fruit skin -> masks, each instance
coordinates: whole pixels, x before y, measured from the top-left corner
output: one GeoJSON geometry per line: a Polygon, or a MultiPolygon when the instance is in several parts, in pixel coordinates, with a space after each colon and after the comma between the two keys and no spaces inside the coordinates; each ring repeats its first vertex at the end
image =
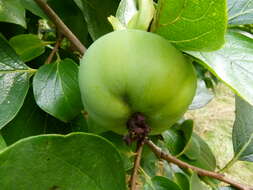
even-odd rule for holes
{"type": "Polygon", "coordinates": [[[147,123],[151,128],[151,135],[159,134],[167,129],[179,119],[187,109],[193,98],[195,93],[197,80],[195,72],[191,63],[187,61],[185,57],[165,39],[155,34],[148,32],[136,30],[123,30],[110,33],[100,38],[91,45],[85,54],[81,61],[79,73],[79,83],[84,106],[88,113],[89,119],[98,126],[108,129],[120,134],[127,134],[126,123],[133,113],[140,112],[146,117],[147,123]]]}

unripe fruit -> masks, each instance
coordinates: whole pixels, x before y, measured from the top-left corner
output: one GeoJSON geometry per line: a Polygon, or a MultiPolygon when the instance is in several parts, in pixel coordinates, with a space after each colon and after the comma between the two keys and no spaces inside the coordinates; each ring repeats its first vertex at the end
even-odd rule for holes
{"type": "Polygon", "coordinates": [[[87,51],[81,62],[79,73],[79,82],[84,106],[88,113],[88,117],[97,125],[113,131],[120,134],[127,134],[126,124],[131,115],[137,112],[142,113],[146,118],[147,123],[151,128],[151,134],[158,134],[167,129],[179,119],[181,118],[191,102],[194,96],[196,88],[196,77],[194,69],[191,63],[187,61],[185,57],[165,39],[155,34],[148,32],[136,30],[123,30],[110,33],[102,37],[93,43],[87,51]]]}

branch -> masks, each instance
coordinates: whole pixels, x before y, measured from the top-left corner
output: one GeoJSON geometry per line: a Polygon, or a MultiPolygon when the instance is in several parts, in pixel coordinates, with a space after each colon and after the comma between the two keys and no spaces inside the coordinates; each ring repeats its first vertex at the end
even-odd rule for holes
{"type": "Polygon", "coordinates": [[[45,64],[50,64],[55,54],[58,50],[58,48],[59,48],[61,43],[63,39],[63,37],[61,33],[59,31],[58,36],[58,37],[55,45],[53,49],[45,62],[45,64]]]}
{"type": "Polygon", "coordinates": [[[59,17],[54,11],[54,10],[50,8],[50,7],[47,3],[42,0],[35,0],[36,2],[40,7],[47,15],[55,25],[57,27],[58,31],[62,33],[74,46],[82,55],[85,53],[86,49],[83,45],[79,40],[71,31],[63,22],[59,17]]]}
{"type": "Polygon", "coordinates": [[[130,190],[136,190],[136,187],[137,183],[136,183],[138,175],[138,170],[140,166],[140,162],[143,148],[144,143],[142,140],[141,142],[137,144],[136,156],[134,164],[134,166],[130,181],[130,190]]]}
{"type": "Polygon", "coordinates": [[[240,190],[253,190],[253,187],[252,187],[245,185],[239,183],[230,179],[229,179],[222,174],[206,170],[193,166],[176,158],[176,157],[169,155],[163,152],[160,147],[157,146],[150,140],[145,139],[145,144],[147,144],[151,150],[155,153],[158,158],[160,158],[177,165],[182,168],[186,169],[190,169],[194,171],[199,175],[202,176],[206,176],[217,179],[231,185],[232,186],[240,190]]]}

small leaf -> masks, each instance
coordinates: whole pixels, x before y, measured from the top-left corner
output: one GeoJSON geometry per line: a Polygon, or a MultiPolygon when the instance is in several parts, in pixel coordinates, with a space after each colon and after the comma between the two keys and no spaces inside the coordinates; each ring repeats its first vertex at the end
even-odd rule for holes
{"type": "Polygon", "coordinates": [[[21,6],[20,0],[0,0],[0,22],[5,22],[17,24],[22,26],[22,27],[26,28],[25,14],[25,10],[22,5],[21,6]]]}
{"type": "Polygon", "coordinates": [[[27,66],[23,63],[15,52],[10,46],[6,40],[0,35],[0,129],[13,119],[18,112],[22,105],[24,101],[26,95],[29,88],[29,79],[35,71],[27,66]]]}
{"type": "Polygon", "coordinates": [[[177,47],[183,50],[202,51],[211,51],[219,49],[224,43],[224,37],[227,26],[226,4],[226,0],[206,0],[202,1],[190,0],[159,0],[158,3],[157,15],[154,22],[152,27],[152,31],[157,33],[165,38],[172,43],[177,47]]]}
{"type": "Polygon", "coordinates": [[[188,163],[197,167],[199,167],[207,170],[214,171],[216,167],[216,159],[207,143],[200,137],[197,134],[193,133],[192,138],[193,140],[198,142],[200,150],[199,155],[197,158],[193,159],[188,159],[190,158],[185,155],[181,156],[180,159],[188,163]]]}
{"type": "Polygon", "coordinates": [[[183,155],[190,143],[192,134],[193,132],[193,121],[191,120],[186,120],[181,124],[173,126],[172,128],[166,131],[162,134],[166,148],[168,148],[169,152],[173,155],[179,157],[177,156],[183,155]]]}
{"type": "Polygon", "coordinates": [[[176,183],[180,186],[182,190],[189,190],[190,188],[190,179],[186,174],[182,173],[174,173],[174,177],[173,178],[176,183]]]}
{"type": "Polygon", "coordinates": [[[116,13],[116,16],[122,24],[127,25],[128,23],[131,19],[137,12],[138,11],[137,8],[137,4],[136,0],[121,0],[116,13]]]}
{"type": "Polygon", "coordinates": [[[172,181],[168,178],[160,176],[154,176],[156,177],[152,178],[152,184],[145,184],[144,188],[142,189],[145,190],[170,190],[168,189],[175,190],[182,190],[176,183],[172,181]]]}
{"type": "Polygon", "coordinates": [[[39,39],[37,35],[29,34],[20,34],[22,35],[18,35],[11,38],[9,42],[10,44],[14,49],[18,55],[20,55],[21,60],[25,62],[27,62],[39,56],[44,53],[45,49],[45,43],[39,39]]]}
{"type": "Polygon", "coordinates": [[[229,86],[233,90],[251,104],[253,105],[253,75],[251,71],[253,70],[253,39],[250,38],[238,33],[234,32],[229,32],[226,36],[226,43],[224,47],[220,50],[213,52],[186,52],[192,55],[201,60],[199,63],[206,67],[215,75],[229,86]]]}
{"type": "Polygon", "coordinates": [[[201,182],[201,181],[196,173],[195,173],[191,176],[190,185],[190,189],[188,190],[207,190],[206,186],[205,188],[204,186],[201,182]]]}
{"type": "Polygon", "coordinates": [[[59,61],[40,67],[34,78],[33,83],[33,87],[36,102],[40,107],[42,109],[48,113],[61,120],[66,122],[72,119],[80,113],[82,108],[82,104],[80,94],[80,90],[78,84],[78,66],[70,59],[64,59],[66,60],[59,61]]]}
{"type": "Polygon", "coordinates": [[[48,19],[47,15],[44,12],[38,5],[34,0],[20,0],[23,7],[31,12],[36,15],[42,18],[47,19],[48,19]]]}
{"type": "Polygon", "coordinates": [[[56,135],[45,135],[27,138],[17,142],[0,153],[0,185],[1,189],[8,189],[12,187],[15,189],[24,190],[31,189],[32,184],[32,189],[41,190],[61,189],[86,190],[126,190],[125,178],[123,164],[120,156],[115,147],[105,139],[94,135],[82,133],[74,133],[66,136],[56,135]]]}
{"type": "Polygon", "coordinates": [[[228,5],[229,21],[228,21],[230,25],[240,25],[249,24],[253,24],[253,2],[250,0],[228,0],[228,5]]]}
{"type": "Polygon", "coordinates": [[[107,33],[112,31],[112,27],[108,21],[107,22],[107,18],[111,15],[115,15],[119,2],[119,0],[102,0],[104,1],[98,0],[74,0],[74,1],[78,6],[81,10],[88,25],[88,30],[91,35],[92,39],[95,40],[101,36],[107,33]]]}
{"type": "Polygon", "coordinates": [[[32,89],[30,89],[27,95],[24,103],[21,109],[15,118],[9,123],[1,130],[2,135],[5,140],[5,141],[8,146],[21,139],[27,137],[43,134],[56,134],[54,133],[62,134],[66,134],[71,132],[71,127],[49,115],[41,110],[37,105],[34,99],[32,89]]]}
{"type": "Polygon", "coordinates": [[[198,80],[196,93],[191,105],[189,107],[190,110],[198,109],[203,107],[207,105],[214,97],[214,95],[206,86],[205,82],[202,80],[198,80]]]}
{"type": "Polygon", "coordinates": [[[252,106],[239,97],[237,95],[236,100],[236,117],[233,129],[233,144],[234,150],[236,157],[240,160],[253,162],[253,129],[252,125],[253,119],[253,106],[252,106]]]}
{"type": "Polygon", "coordinates": [[[7,147],[6,143],[2,135],[1,134],[0,132],[0,151],[5,148],[7,147]]]}

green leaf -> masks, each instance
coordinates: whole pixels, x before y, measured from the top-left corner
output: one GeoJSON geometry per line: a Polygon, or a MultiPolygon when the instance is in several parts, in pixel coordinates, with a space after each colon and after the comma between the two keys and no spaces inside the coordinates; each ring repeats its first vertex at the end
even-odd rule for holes
{"type": "Polygon", "coordinates": [[[186,120],[181,124],[173,126],[172,128],[162,133],[162,136],[164,140],[165,147],[168,148],[168,149],[170,153],[171,154],[178,157],[179,156],[185,153],[185,152],[190,145],[191,143],[191,139],[193,131],[193,121],[191,120],[186,120]]]}
{"type": "Polygon", "coordinates": [[[36,15],[42,18],[47,19],[48,19],[47,15],[44,12],[38,5],[34,0],[20,0],[21,3],[23,7],[31,12],[36,15]]]}
{"type": "Polygon", "coordinates": [[[0,129],[13,119],[18,112],[21,107],[23,103],[29,87],[29,79],[35,70],[31,69],[22,62],[15,52],[10,46],[6,40],[0,35],[0,129]]]}
{"type": "Polygon", "coordinates": [[[207,190],[207,189],[201,182],[201,181],[196,173],[195,173],[191,176],[190,185],[190,189],[188,190],[207,190]]]}
{"type": "MultiPolygon", "coordinates": [[[[216,167],[216,159],[207,143],[200,137],[197,134],[193,133],[192,138],[192,140],[197,141],[199,146],[200,150],[199,154],[197,158],[195,156],[195,159],[189,158],[189,154],[187,155],[183,155],[179,158],[182,160],[188,163],[197,167],[199,167],[207,170],[214,171],[216,167]]],[[[194,147],[193,145],[192,147],[194,147]]]]}
{"type": "Polygon", "coordinates": [[[156,177],[152,178],[152,184],[145,184],[143,190],[170,190],[168,189],[175,190],[182,190],[176,183],[172,181],[168,178],[160,176],[154,176],[156,177]]]}
{"type": "Polygon", "coordinates": [[[253,105],[253,75],[251,71],[253,70],[253,39],[250,38],[238,33],[234,32],[229,32],[226,36],[226,43],[224,47],[220,50],[213,52],[186,52],[192,55],[201,60],[201,64],[206,67],[215,75],[229,86],[233,90],[251,104],[253,105]]]}
{"type": "Polygon", "coordinates": [[[239,97],[237,95],[236,100],[236,117],[233,129],[233,144],[235,155],[236,158],[240,160],[253,162],[253,129],[252,125],[253,119],[253,106],[252,106],[239,97]]]}
{"type": "Polygon", "coordinates": [[[131,147],[126,145],[126,143],[124,141],[122,136],[115,133],[109,131],[109,132],[102,133],[101,136],[102,136],[108,140],[115,145],[115,146],[120,153],[124,164],[125,171],[127,171],[133,167],[134,157],[135,159],[135,154],[132,149],[134,149],[131,147]]]}
{"type": "Polygon", "coordinates": [[[92,39],[95,40],[101,36],[107,33],[112,31],[112,27],[108,21],[107,22],[107,18],[111,15],[115,15],[119,2],[119,0],[102,0],[104,1],[98,0],[74,0],[75,2],[81,10],[88,25],[88,30],[91,35],[92,39]]]}
{"type": "Polygon", "coordinates": [[[182,190],[189,190],[190,188],[190,179],[186,174],[182,173],[174,173],[173,180],[180,186],[182,190]]]}
{"type": "Polygon", "coordinates": [[[5,148],[7,147],[6,143],[2,135],[1,134],[0,132],[0,151],[5,148]]]}
{"type": "Polygon", "coordinates": [[[57,118],[61,120],[66,122],[72,119],[80,113],[82,108],[82,104],[80,95],[80,91],[78,83],[78,68],[77,64],[70,59],[64,59],[66,60],[59,61],[40,67],[34,78],[33,83],[33,88],[36,101],[40,108],[57,118]]]}
{"type": "Polygon", "coordinates": [[[194,98],[190,106],[189,107],[190,110],[198,109],[203,107],[207,105],[214,97],[214,95],[206,86],[205,82],[202,80],[198,80],[196,93],[194,98]]]}
{"type": "Polygon", "coordinates": [[[20,57],[22,61],[27,62],[39,56],[44,53],[45,49],[45,45],[46,45],[43,41],[39,39],[37,35],[29,34],[22,34],[12,37],[9,41],[10,45],[13,47],[16,52],[20,57]]]}
{"type": "Polygon", "coordinates": [[[253,24],[253,4],[251,0],[228,0],[228,15],[229,13],[228,21],[229,19],[228,23],[231,25],[238,25],[249,24],[253,24]]]}
{"type": "Polygon", "coordinates": [[[202,1],[198,0],[159,0],[158,4],[157,15],[154,22],[152,27],[152,31],[155,32],[164,37],[178,48],[183,50],[202,51],[211,51],[219,49],[224,43],[224,37],[227,25],[226,4],[226,0],[206,0],[202,1]]]}
{"type": "Polygon", "coordinates": [[[21,6],[20,0],[0,0],[0,22],[5,22],[17,24],[22,26],[22,27],[26,28],[25,14],[25,10],[22,5],[21,6]]]}
{"type": "Polygon", "coordinates": [[[24,103],[21,109],[15,118],[9,123],[1,130],[2,135],[5,140],[6,144],[9,145],[23,138],[42,134],[56,134],[54,133],[62,134],[66,134],[71,132],[71,127],[49,115],[41,110],[37,105],[34,99],[32,89],[30,89],[27,95],[24,103]]]}
{"type": "Polygon", "coordinates": [[[12,145],[0,153],[0,185],[1,189],[10,189],[26,190],[30,189],[43,190],[63,189],[84,190],[126,190],[124,170],[121,158],[115,147],[105,139],[94,135],[82,133],[74,133],[66,136],[56,135],[43,135],[24,139],[12,145]]]}
{"type": "Polygon", "coordinates": [[[62,20],[69,28],[87,48],[90,44],[89,33],[88,34],[87,24],[82,13],[82,12],[74,2],[73,0],[63,0],[65,1],[59,0],[48,0],[48,3],[62,20]]]}

